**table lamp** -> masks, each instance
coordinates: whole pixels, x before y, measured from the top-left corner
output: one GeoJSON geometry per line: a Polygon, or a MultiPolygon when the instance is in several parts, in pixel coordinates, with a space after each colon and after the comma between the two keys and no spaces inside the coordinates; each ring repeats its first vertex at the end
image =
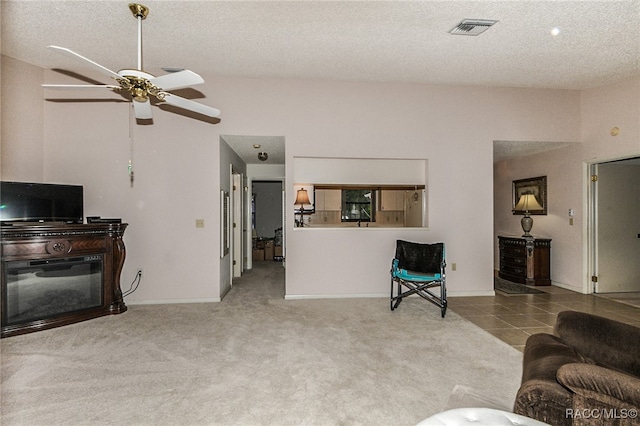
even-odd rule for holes
{"type": "Polygon", "coordinates": [[[534,194],[530,193],[522,194],[518,202],[513,210],[524,211],[524,215],[521,221],[521,225],[524,232],[523,237],[532,237],[530,231],[533,225],[533,220],[530,216],[530,211],[537,210],[543,210],[543,207],[539,203],[536,198],[534,194]]]}
{"type": "Polygon", "coordinates": [[[304,204],[311,205],[309,198],[308,193],[306,189],[299,189],[297,192],[296,199],[294,205],[300,205],[300,216],[299,227],[304,227],[304,204]]]}

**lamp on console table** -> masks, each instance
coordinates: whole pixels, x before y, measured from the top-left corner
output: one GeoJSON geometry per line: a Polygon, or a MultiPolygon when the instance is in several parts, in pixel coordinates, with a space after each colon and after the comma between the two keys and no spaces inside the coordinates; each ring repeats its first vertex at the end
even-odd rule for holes
{"type": "Polygon", "coordinates": [[[300,205],[300,218],[298,226],[303,228],[304,224],[304,204],[311,205],[309,198],[308,193],[306,189],[299,189],[297,192],[296,199],[293,205],[300,205]]]}
{"type": "Polygon", "coordinates": [[[523,237],[532,237],[530,231],[533,225],[533,220],[530,216],[529,211],[538,210],[543,210],[543,207],[539,203],[533,193],[526,193],[522,194],[518,202],[513,210],[524,211],[524,215],[521,221],[521,225],[524,232],[523,237]]]}

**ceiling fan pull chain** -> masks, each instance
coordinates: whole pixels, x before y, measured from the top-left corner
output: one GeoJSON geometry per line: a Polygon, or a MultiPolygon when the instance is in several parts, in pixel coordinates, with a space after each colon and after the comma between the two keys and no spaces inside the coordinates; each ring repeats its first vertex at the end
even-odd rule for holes
{"type": "Polygon", "coordinates": [[[133,124],[134,120],[134,115],[133,104],[131,104],[129,115],[129,135],[130,149],[128,165],[128,172],[130,183],[131,188],[133,188],[134,184],[133,156],[134,132],[134,128],[133,124]]]}

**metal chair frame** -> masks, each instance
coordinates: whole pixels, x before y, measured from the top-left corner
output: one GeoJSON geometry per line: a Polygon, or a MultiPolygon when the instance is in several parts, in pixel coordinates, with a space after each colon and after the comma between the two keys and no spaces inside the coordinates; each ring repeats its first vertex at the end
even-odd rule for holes
{"type": "MultiPolygon", "coordinates": [[[[396,256],[392,261],[391,274],[391,290],[390,307],[392,311],[395,310],[405,297],[415,294],[441,308],[441,317],[444,318],[447,310],[446,281],[446,276],[445,272],[446,266],[444,243],[427,244],[421,243],[415,243],[399,240],[397,241],[396,256]],[[440,252],[440,256],[437,260],[439,264],[437,268],[433,265],[424,265],[414,262],[411,270],[403,269],[402,254],[401,245],[408,245],[418,250],[424,250],[429,251],[433,249],[440,252]],[[439,294],[431,290],[439,286],[439,294]],[[409,290],[403,291],[403,286],[409,290]]],[[[433,255],[432,251],[428,254],[433,255]]]]}

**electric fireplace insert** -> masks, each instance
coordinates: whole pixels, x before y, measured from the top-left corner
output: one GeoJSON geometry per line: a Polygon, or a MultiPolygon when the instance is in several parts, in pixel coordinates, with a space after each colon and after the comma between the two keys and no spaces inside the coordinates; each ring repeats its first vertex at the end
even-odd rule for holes
{"type": "Polygon", "coordinates": [[[103,301],[102,288],[103,255],[92,255],[68,258],[44,260],[33,260],[6,262],[5,267],[6,296],[3,300],[3,324],[11,325],[54,317],[63,314],[73,313],[101,306],[103,301]]]}

